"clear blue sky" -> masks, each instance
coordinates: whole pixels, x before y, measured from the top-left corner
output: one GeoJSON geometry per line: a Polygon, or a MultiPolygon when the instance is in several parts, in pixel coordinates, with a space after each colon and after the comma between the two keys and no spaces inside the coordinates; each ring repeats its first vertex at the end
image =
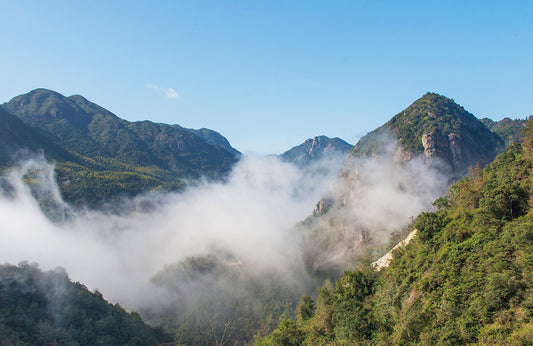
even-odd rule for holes
{"type": "Polygon", "coordinates": [[[0,21],[0,103],[39,87],[50,88],[65,95],[80,94],[131,122],[145,119],[196,128],[205,127],[220,131],[238,149],[246,153],[279,153],[316,135],[338,136],[353,144],[362,135],[379,126],[429,90],[452,98],[478,117],[489,117],[498,120],[504,117],[523,118],[533,113],[533,1],[274,1],[106,1],[0,0],[2,15],[0,21]]]}

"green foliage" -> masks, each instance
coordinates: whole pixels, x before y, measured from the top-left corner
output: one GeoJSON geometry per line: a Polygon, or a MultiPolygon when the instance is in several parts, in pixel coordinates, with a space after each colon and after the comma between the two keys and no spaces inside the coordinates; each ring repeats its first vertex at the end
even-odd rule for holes
{"type": "Polygon", "coordinates": [[[352,154],[358,156],[368,156],[390,152],[395,140],[403,150],[413,157],[424,153],[423,137],[430,135],[433,143],[432,154],[451,167],[455,176],[461,176],[465,174],[468,167],[474,165],[479,161],[484,165],[492,160],[504,147],[503,142],[499,136],[492,132],[470,113],[450,99],[434,93],[427,93],[403,111],[399,113],[381,127],[365,135],[352,150],[352,154]]]}
{"type": "Polygon", "coordinates": [[[417,235],[419,239],[423,241],[427,241],[431,240],[434,234],[441,230],[444,225],[444,221],[441,215],[437,213],[429,212],[424,212],[418,216],[414,225],[414,228],[418,230],[417,235]]]}
{"type": "Polygon", "coordinates": [[[279,324],[277,328],[267,338],[259,340],[256,344],[259,345],[265,345],[288,346],[296,346],[301,345],[304,340],[305,334],[301,327],[292,320],[288,319],[283,319],[279,324]]]}
{"type": "Polygon", "coordinates": [[[155,284],[168,291],[169,295],[162,312],[159,307],[152,311],[148,308],[142,312],[149,320],[176,330],[175,340],[179,344],[195,345],[202,344],[212,344],[224,337],[228,344],[243,344],[251,342],[257,334],[262,335],[272,332],[281,318],[292,317],[297,304],[300,291],[307,289],[301,285],[287,283],[289,278],[279,276],[279,272],[264,270],[260,271],[220,252],[220,254],[187,258],[183,261],[166,267],[153,280],[155,284]]]}
{"type": "Polygon", "coordinates": [[[315,311],[315,304],[313,300],[310,296],[304,294],[300,298],[299,304],[298,305],[296,309],[296,314],[298,321],[303,322],[309,320],[314,315],[315,311]]]}
{"type": "Polygon", "coordinates": [[[298,320],[292,328],[305,332],[303,344],[313,345],[340,344],[375,344],[379,345],[432,344],[446,345],[467,344],[531,344],[533,340],[533,213],[531,206],[533,191],[532,167],[533,119],[527,125],[522,145],[514,144],[481,171],[479,167],[452,186],[447,194],[436,201],[437,211],[419,215],[413,226],[418,229],[418,235],[406,247],[395,251],[389,267],[375,274],[364,268],[345,274],[334,287],[324,287],[321,291],[315,314],[308,320],[298,320]]]}
{"type": "Polygon", "coordinates": [[[485,126],[504,140],[506,146],[516,142],[520,142],[522,131],[527,124],[527,120],[505,118],[497,122],[495,122],[488,118],[479,119],[485,126]]]}
{"type": "Polygon", "coordinates": [[[0,265],[0,339],[3,344],[32,345],[56,344],[65,345],[154,345],[170,341],[170,337],[160,330],[153,329],[145,324],[137,313],[128,313],[118,305],[109,304],[98,291],[91,293],[83,284],[71,282],[65,272],[59,269],[43,273],[36,265],[23,263],[18,266],[8,265],[0,265]]]}
{"type": "MultiPolygon", "coordinates": [[[[237,160],[236,155],[218,145],[211,145],[191,131],[176,125],[158,124],[147,121],[131,122],[121,119],[110,112],[78,95],[67,97],[47,89],[37,89],[29,93],[16,97],[2,107],[12,114],[0,109],[0,120],[4,127],[0,129],[0,167],[7,167],[17,162],[9,157],[11,148],[28,148],[32,150],[43,150],[47,158],[57,161],[57,174],[61,192],[66,200],[77,205],[93,207],[122,196],[129,196],[156,189],[169,190],[180,190],[185,179],[197,179],[203,176],[214,179],[222,178],[237,160]]],[[[222,141],[223,137],[218,134],[217,140],[222,141]]]]}

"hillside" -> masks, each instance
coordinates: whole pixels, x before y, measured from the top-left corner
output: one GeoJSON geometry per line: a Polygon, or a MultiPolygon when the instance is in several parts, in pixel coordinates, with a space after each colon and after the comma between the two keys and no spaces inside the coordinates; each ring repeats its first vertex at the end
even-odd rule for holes
{"type": "Polygon", "coordinates": [[[496,122],[488,118],[479,119],[486,127],[499,136],[504,140],[506,146],[519,141],[521,136],[522,131],[527,124],[527,120],[505,118],[501,120],[496,122]]]}
{"type": "Polygon", "coordinates": [[[239,157],[243,154],[237,150],[238,149],[233,148],[227,139],[219,133],[210,129],[203,128],[199,129],[187,129],[192,132],[201,138],[209,144],[218,146],[226,150],[235,156],[239,157]]]}
{"type": "Polygon", "coordinates": [[[447,194],[435,201],[436,211],[419,214],[412,228],[418,229],[417,236],[406,246],[394,252],[390,266],[379,272],[372,271],[369,263],[361,264],[357,270],[348,272],[334,285],[328,283],[322,288],[316,301],[304,295],[297,310],[298,321],[284,320],[273,333],[257,344],[368,344],[385,345],[426,344],[503,344],[524,345],[533,343],[533,212],[532,208],[533,184],[533,119],[528,122],[526,136],[522,144],[514,144],[483,169],[479,166],[472,170],[469,175],[452,186],[447,194]]]}
{"type": "Polygon", "coordinates": [[[300,166],[305,166],[322,159],[332,159],[340,157],[344,157],[349,150],[354,146],[339,138],[330,138],[326,136],[318,136],[313,138],[308,139],[301,144],[292,148],[289,150],[281,154],[280,157],[283,161],[295,163],[300,166]]]}
{"type": "Polygon", "coordinates": [[[35,152],[42,150],[47,153],[49,159],[68,158],[74,161],[74,157],[48,139],[39,131],[27,125],[19,119],[6,111],[0,106],[0,131],[0,164],[0,168],[15,164],[17,159],[16,152],[24,149],[35,152]]]}
{"type": "MultiPolygon", "coordinates": [[[[134,195],[141,192],[157,189],[170,190],[178,190],[184,187],[184,180],[196,179],[202,176],[217,179],[223,177],[237,160],[236,156],[218,145],[211,145],[191,131],[176,125],[159,124],[147,121],[131,122],[121,119],[110,112],[78,95],[66,97],[54,91],[43,89],[37,89],[27,94],[18,96],[3,105],[4,109],[22,120],[24,124],[38,131],[40,135],[32,138],[31,149],[41,148],[46,155],[50,155],[57,163],[56,169],[62,192],[66,200],[78,205],[88,205],[93,207],[122,195],[134,195]],[[52,147],[58,149],[53,152],[52,147]]],[[[8,166],[7,162],[1,162],[2,166],[8,166]]]]}
{"type": "Polygon", "coordinates": [[[44,272],[35,265],[24,263],[17,266],[4,264],[0,266],[0,338],[2,345],[118,345],[157,345],[173,339],[160,330],[154,329],[145,324],[137,313],[128,313],[117,304],[113,305],[104,300],[101,294],[97,292],[93,293],[80,283],[71,282],[66,273],[60,269],[44,272]]]}
{"type": "Polygon", "coordinates": [[[307,239],[306,262],[315,271],[333,271],[337,273],[354,266],[369,250],[380,254],[380,248],[387,246],[391,235],[404,233],[412,217],[430,208],[433,200],[446,191],[449,184],[466,174],[469,167],[490,162],[503,147],[503,142],[498,135],[491,132],[478,120],[451,99],[428,92],[385,124],[361,138],[350,152],[337,180],[323,196],[317,205],[313,215],[302,224],[302,232],[307,239]]]}
{"type": "Polygon", "coordinates": [[[480,121],[451,99],[434,93],[427,93],[407,108],[396,115],[384,125],[361,138],[352,151],[352,155],[373,155],[383,153],[390,148],[386,139],[398,142],[398,156],[403,160],[410,160],[423,154],[427,165],[437,167],[453,179],[461,178],[466,173],[468,168],[479,162],[484,165],[491,161],[504,148],[504,144],[500,137],[485,127],[480,121]]]}

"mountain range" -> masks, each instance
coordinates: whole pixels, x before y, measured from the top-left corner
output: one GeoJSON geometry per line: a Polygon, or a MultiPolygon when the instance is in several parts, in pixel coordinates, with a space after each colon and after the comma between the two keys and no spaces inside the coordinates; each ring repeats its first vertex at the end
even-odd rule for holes
{"type": "MultiPolygon", "coordinates": [[[[193,180],[202,177],[221,179],[238,159],[240,153],[230,146],[228,141],[216,132],[208,129],[190,130],[174,125],[155,123],[149,121],[129,122],[78,95],[67,97],[51,90],[37,89],[19,96],[2,105],[2,118],[17,133],[3,137],[3,145],[0,152],[4,159],[1,163],[4,167],[13,161],[11,148],[27,147],[34,151],[40,149],[46,157],[56,162],[56,172],[64,198],[69,202],[79,205],[95,206],[123,195],[131,195],[156,189],[177,190],[183,188],[185,180],[193,180]]],[[[9,131],[6,126],[3,131],[9,131]]]]}
{"type": "Polygon", "coordinates": [[[292,344],[297,345],[509,345],[533,345],[533,211],[531,203],[533,156],[533,117],[525,127],[523,142],[510,144],[507,149],[483,169],[479,167],[451,187],[447,193],[437,199],[434,211],[421,213],[409,227],[416,235],[408,244],[393,251],[390,265],[378,272],[373,270],[370,262],[363,262],[357,267],[345,272],[336,283],[327,282],[314,297],[303,295],[296,310],[296,319],[283,319],[270,336],[257,341],[258,345],[292,344]]]}
{"type": "MultiPolygon", "coordinates": [[[[314,213],[295,229],[304,240],[304,260],[316,288],[327,278],[326,284],[311,296],[302,296],[296,311],[296,321],[284,319],[268,338],[254,338],[258,344],[390,344],[525,343],[533,342],[531,282],[531,155],[533,144],[532,121],[478,119],[448,97],[428,92],[385,124],[362,138],[354,147],[338,138],[315,137],[282,154],[282,158],[304,167],[333,153],[348,153],[338,180],[319,202],[314,213]],[[392,252],[391,265],[377,274],[368,265],[414,228],[419,232],[408,245],[392,252]],[[523,144],[516,143],[523,129],[530,131],[523,144]],[[435,211],[418,215],[433,203],[435,211]],[[445,194],[450,183],[461,179],[445,194]]],[[[56,177],[65,200],[79,206],[99,207],[108,200],[154,190],[177,191],[202,176],[222,180],[241,156],[220,133],[207,129],[194,130],[172,125],[149,122],[129,122],[78,95],[67,97],[47,89],[37,89],[3,104],[0,108],[0,167],[7,171],[29,152],[40,152],[55,163],[56,177]]],[[[80,284],[71,283],[65,274],[43,273],[34,267],[23,265],[0,267],[0,298],[11,303],[0,323],[0,333],[16,342],[98,339],[99,334],[113,344],[112,333],[117,327],[129,331],[119,342],[131,344],[168,341],[168,335],[143,324],[138,315],[108,304],[98,293],[90,293],[80,284]],[[50,314],[55,292],[47,276],[61,277],[75,305],[61,308],[71,322],[59,325],[50,314]]],[[[295,307],[299,296],[273,277],[243,278],[256,294],[238,298],[229,283],[226,292],[216,292],[200,309],[179,314],[175,340],[190,344],[212,339],[210,333],[197,334],[210,328],[215,339],[227,331],[232,342],[250,343],[256,334],[267,334],[279,319],[295,307]],[[209,324],[215,316],[221,319],[216,328],[209,324]]],[[[186,280],[220,278],[237,286],[242,266],[238,260],[228,264],[215,257],[193,257],[161,273],[156,279],[180,288],[186,280]]],[[[152,321],[176,321],[169,311],[167,316],[153,316],[152,321]]],[[[206,285],[197,290],[201,295],[216,288],[206,285]]]]}

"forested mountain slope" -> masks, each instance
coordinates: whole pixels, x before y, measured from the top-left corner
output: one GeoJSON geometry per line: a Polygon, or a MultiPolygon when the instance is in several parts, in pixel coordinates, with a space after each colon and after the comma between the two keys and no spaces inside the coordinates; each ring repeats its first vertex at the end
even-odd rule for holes
{"type": "Polygon", "coordinates": [[[520,141],[522,131],[527,124],[528,120],[516,119],[511,119],[507,117],[499,121],[494,121],[488,118],[479,119],[486,127],[496,134],[502,138],[507,146],[515,142],[520,141]]]}
{"type": "Polygon", "coordinates": [[[387,150],[391,140],[398,142],[397,155],[400,160],[409,160],[423,154],[428,165],[436,166],[452,178],[458,178],[466,174],[468,167],[472,166],[479,162],[483,165],[491,161],[504,147],[504,143],[498,135],[492,132],[480,121],[451,99],[434,93],[427,93],[407,108],[396,115],[384,125],[361,138],[354,148],[353,155],[373,155],[382,153],[387,150]],[[383,140],[388,137],[389,141],[383,140]]]}
{"type": "Polygon", "coordinates": [[[533,120],[529,119],[522,144],[514,144],[482,170],[480,165],[471,170],[469,174],[450,188],[447,194],[435,201],[436,211],[419,214],[412,227],[418,230],[417,236],[404,248],[395,251],[389,267],[375,273],[368,263],[361,264],[357,270],[345,272],[343,277],[334,285],[326,284],[315,301],[309,297],[303,297],[297,311],[298,321],[283,320],[273,334],[257,343],[282,345],[317,344],[367,344],[390,345],[417,344],[511,344],[524,345],[533,343],[533,212],[532,208],[533,184],[533,120]]]}
{"type": "MultiPolygon", "coordinates": [[[[39,137],[33,137],[30,149],[38,147],[57,162],[56,170],[61,189],[65,199],[78,205],[85,204],[93,206],[121,195],[132,195],[145,191],[156,189],[174,190],[183,188],[184,179],[196,179],[202,176],[215,179],[224,176],[236,161],[237,156],[220,146],[209,144],[192,131],[176,125],[159,124],[148,121],[131,122],[121,119],[112,113],[78,95],[66,97],[54,91],[43,89],[36,89],[26,94],[18,96],[3,105],[4,109],[22,120],[24,124],[39,132],[39,137]],[[57,148],[52,156],[50,152],[52,147],[57,148]]],[[[1,166],[9,166],[8,162],[2,161],[1,166]]],[[[7,152],[13,148],[3,148],[7,152]]]]}
{"type": "Polygon", "coordinates": [[[156,345],[166,342],[173,341],[171,337],[160,330],[153,329],[145,324],[137,313],[128,313],[117,304],[113,305],[104,300],[101,294],[97,292],[93,293],[80,283],[71,282],[66,273],[59,269],[43,272],[35,265],[24,263],[17,265],[0,265],[0,344],[5,345],[156,345]]]}
{"type": "Polygon", "coordinates": [[[450,183],[466,174],[468,167],[487,164],[505,147],[500,137],[486,128],[480,121],[449,98],[428,92],[385,124],[361,138],[350,152],[337,181],[323,196],[317,205],[313,216],[307,219],[304,226],[308,242],[306,251],[307,261],[314,270],[327,271],[332,269],[338,272],[354,266],[364,252],[387,244],[391,235],[408,225],[410,218],[431,207],[431,202],[446,190],[450,183]]]}

